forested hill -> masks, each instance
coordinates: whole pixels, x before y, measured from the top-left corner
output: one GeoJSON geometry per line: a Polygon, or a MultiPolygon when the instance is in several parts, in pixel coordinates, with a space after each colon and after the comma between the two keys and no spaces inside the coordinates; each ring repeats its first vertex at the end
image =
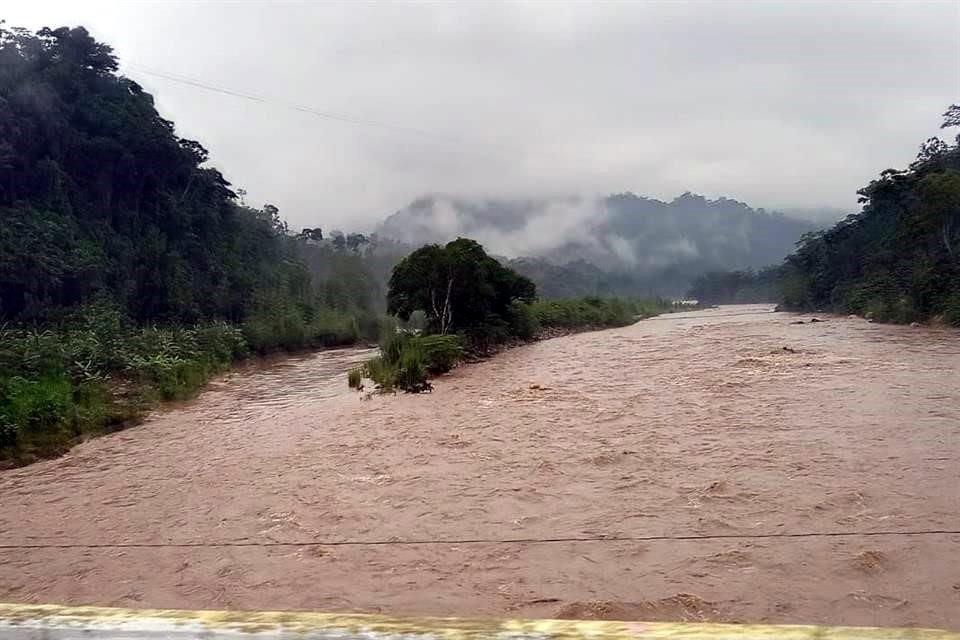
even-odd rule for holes
{"type": "Polygon", "coordinates": [[[218,319],[241,325],[254,348],[304,344],[313,335],[347,341],[357,338],[356,323],[382,310],[389,268],[401,257],[393,246],[369,259],[371,241],[360,234],[324,236],[320,229],[308,229],[297,237],[288,230],[275,206],[245,207],[219,171],[207,165],[208,153],[199,142],[178,137],[173,123],[158,114],[152,97],[133,81],[117,74],[117,61],[108,45],[95,41],[82,27],[41,30],[35,34],[19,29],[0,29],[0,322],[48,325],[75,320],[87,305],[114,307],[134,324],[190,324],[218,319]]]}
{"type": "MultiPolygon", "coordinates": [[[[923,144],[917,160],[904,170],[888,169],[859,192],[864,209],[823,232],[807,235],[798,250],[787,258],[783,271],[783,296],[786,307],[797,309],[828,309],[864,314],[878,320],[905,322],[940,316],[952,324],[960,324],[960,135],[952,145],[934,137],[923,144]]],[[[960,126],[960,106],[952,105],[945,114],[944,128],[960,126]]]]}
{"type": "Polygon", "coordinates": [[[208,153],[198,142],[178,138],[172,123],[157,114],[152,97],[132,80],[116,75],[117,61],[108,45],[96,42],[83,28],[61,28],[32,34],[18,29],[0,32],[0,312],[5,319],[29,319],[85,303],[100,294],[113,298],[137,320],[193,321],[214,317],[242,320],[259,289],[302,286],[303,274],[285,264],[281,244],[273,240],[272,222],[239,210],[229,184],[216,169],[204,166],[208,153]]]}
{"type": "Polygon", "coordinates": [[[476,238],[492,252],[514,260],[510,265],[536,281],[544,296],[595,293],[637,294],[642,293],[681,294],[696,276],[708,270],[760,267],[783,260],[803,234],[815,228],[812,223],[756,208],[728,198],[712,200],[688,192],[668,202],[625,193],[598,199],[573,198],[550,200],[502,201],[474,201],[438,196],[424,197],[386,219],[378,229],[380,235],[404,241],[445,241],[461,235],[476,238]]]}
{"type": "Polygon", "coordinates": [[[460,235],[476,238],[492,251],[511,257],[542,257],[555,263],[583,259],[604,270],[629,269],[649,270],[683,262],[700,261],[721,268],[759,267],[781,260],[792,248],[801,235],[814,227],[810,222],[750,207],[742,202],[723,198],[712,200],[688,192],[669,202],[623,193],[599,199],[574,198],[536,201],[475,201],[437,196],[422,198],[387,218],[378,230],[379,234],[410,242],[417,239],[441,242],[460,235]]]}

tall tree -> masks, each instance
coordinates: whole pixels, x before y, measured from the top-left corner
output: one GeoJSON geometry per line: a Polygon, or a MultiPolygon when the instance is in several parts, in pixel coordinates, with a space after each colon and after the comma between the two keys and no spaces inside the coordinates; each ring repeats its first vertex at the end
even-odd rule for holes
{"type": "Polygon", "coordinates": [[[470,331],[497,321],[506,322],[510,314],[510,306],[515,301],[532,301],[536,295],[536,288],[530,280],[505,267],[488,255],[477,241],[459,238],[442,247],[438,245],[427,245],[413,252],[395,267],[389,282],[388,299],[388,311],[407,320],[414,311],[421,310],[426,314],[433,329],[442,334],[459,331],[470,331]]]}

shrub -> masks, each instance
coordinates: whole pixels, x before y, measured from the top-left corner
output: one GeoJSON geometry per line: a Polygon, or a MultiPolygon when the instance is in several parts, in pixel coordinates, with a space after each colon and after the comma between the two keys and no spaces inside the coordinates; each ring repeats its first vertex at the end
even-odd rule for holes
{"type": "Polygon", "coordinates": [[[462,337],[453,335],[438,335],[420,336],[406,332],[399,332],[384,337],[381,344],[381,355],[368,361],[365,366],[366,373],[378,386],[381,390],[387,391],[398,388],[408,392],[419,392],[429,390],[428,374],[437,374],[449,371],[465,354],[465,342],[462,337]]]}
{"type": "Polygon", "coordinates": [[[59,335],[49,330],[36,330],[12,329],[4,327],[0,331],[0,371],[9,375],[18,374],[29,378],[51,373],[61,373],[66,370],[67,356],[63,341],[59,335]]]}
{"type": "Polygon", "coordinates": [[[249,348],[240,329],[225,322],[216,322],[198,327],[195,331],[197,345],[200,351],[216,362],[225,364],[245,357],[249,355],[249,348]]]}
{"type": "Polygon", "coordinates": [[[353,389],[362,389],[363,371],[363,367],[356,367],[348,371],[348,386],[353,389]]]}
{"type": "Polygon", "coordinates": [[[508,341],[512,338],[508,321],[498,315],[488,315],[485,321],[469,328],[465,333],[466,337],[473,347],[482,350],[491,345],[501,344],[508,341]]]}
{"type": "Polygon", "coordinates": [[[947,324],[960,327],[960,293],[954,293],[947,299],[943,313],[943,319],[947,324]]]}
{"type": "Polygon", "coordinates": [[[412,334],[401,332],[396,332],[382,337],[380,343],[381,356],[386,362],[395,364],[399,362],[403,348],[407,342],[412,336],[412,334]]]}
{"type": "Polygon", "coordinates": [[[432,374],[445,373],[451,370],[463,357],[465,353],[465,342],[462,337],[454,335],[431,335],[427,336],[412,336],[407,343],[422,355],[422,362],[427,371],[432,374]]]}
{"type": "Polygon", "coordinates": [[[265,353],[279,349],[293,350],[303,348],[307,343],[307,327],[301,311],[292,305],[277,305],[259,309],[244,321],[242,325],[243,335],[251,347],[259,353],[265,353]]]}
{"type": "Polygon", "coordinates": [[[540,328],[540,323],[536,314],[530,304],[514,301],[511,305],[508,321],[511,334],[522,340],[529,340],[535,337],[540,328]]]}
{"type": "Polygon", "coordinates": [[[382,391],[392,391],[396,385],[397,367],[387,362],[382,356],[378,356],[367,361],[364,367],[365,371],[370,379],[374,381],[378,388],[382,391]]]}
{"type": "Polygon", "coordinates": [[[585,297],[576,299],[539,301],[528,305],[530,313],[538,325],[544,327],[573,328],[606,327],[625,326],[631,324],[640,318],[649,317],[670,309],[671,305],[666,301],[657,299],[649,300],[635,300],[616,298],[585,297]]]}
{"type": "Polygon", "coordinates": [[[402,352],[396,375],[396,386],[409,393],[418,393],[432,388],[427,378],[428,370],[425,355],[421,345],[415,341],[411,341],[402,352]]]}
{"type": "Polygon", "coordinates": [[[33,381],[16,375],[0,382],[0,446],[23,446],[40,445],[48,447],[59,447],[72,436],[69,428],[73,407],[72,387],[69,378],[62,376],[46,376],[33,381]]]}
{"type": "Polygon", "coordinates": [[[271,323],[268,318],[258,315],[247,319],[242,323],[241,328],[244,338],[253,350],[259,353],[265,353],[270,351],[276,349],[278,345],[273,332],[271,323]]]}

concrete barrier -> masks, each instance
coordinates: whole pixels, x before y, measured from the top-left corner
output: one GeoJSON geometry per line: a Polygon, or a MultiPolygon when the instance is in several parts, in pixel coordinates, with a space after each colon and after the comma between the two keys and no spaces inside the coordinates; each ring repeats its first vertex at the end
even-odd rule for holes
{"type": "Polygon", "coordinates": [[[216,611],[142,610],[93,607],[68,607],[47,605],[0,604],[0,637],[4,640],[87,640],[103,638],[113,640],[170,640],[238,638],[255,638],[261,640],[479,640],[889,640],[960,640],[960,634],[934,629],[892,629],[888,628],[755,625],[546,620],[479,620],[452,618],[393,618],[379,615],[284,612],[238,612],[216,611]]]}

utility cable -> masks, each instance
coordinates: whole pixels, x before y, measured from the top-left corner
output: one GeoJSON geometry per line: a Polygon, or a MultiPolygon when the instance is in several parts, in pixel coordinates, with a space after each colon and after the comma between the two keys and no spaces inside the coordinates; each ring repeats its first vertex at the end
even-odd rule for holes
{"type": "Polygon", "coordinates": [[[533,544],[612,542],[700,541],[752,539],[773,539],[917,536],[938,535],[960,535],[960,530],[937,529],[925,530],[849,532],[843,531],[744,534],[727,534],[653,535],[639,536],[580,536],[545,538],[474,538],[450,539],[392,540],[388,539],[367,540],[291,541],[270,541],[266,542],[242,541],[163,543],[136,543],[0,543],[0,550],[53,549],[116,549],[139,548],[211,548],[234,547],[300,547],[323,546],[337,547],[354,546],[411,546],[430,545],[435,546],[533,544]]]}
{"type": "Polygon", "coordinates": [[[150,69],[139,65],[129,63],[124,65],[124,69],[209,91],[260,103],[278,106],[327,119],[351,124],[381,128],[403,133],[412,134],[420,137],[450,144],[464,144],[464,140],[443,136],[418,128],[353,116],[346,114],[331,112],[282,100],[232,89],[177,74],[150,69]]]}

